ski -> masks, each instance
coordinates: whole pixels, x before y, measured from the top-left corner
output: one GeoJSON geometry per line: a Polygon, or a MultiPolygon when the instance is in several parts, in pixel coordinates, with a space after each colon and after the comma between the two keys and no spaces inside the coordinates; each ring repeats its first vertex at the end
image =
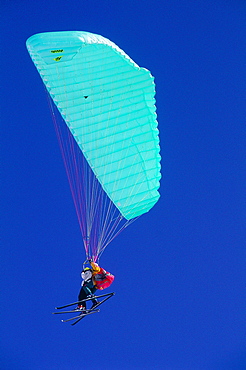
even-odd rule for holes
{"type": "Polygon", "coordinates": [[[56,307],[54,308],[58,310],[62,309],[72,306],[77,304],[77,305],[83,302],[84,302],[100,298],[108,296],[112,297],[111,296],[115,295],[114,291],[113,293],[108,293],[101,295],[88,298],[84,299],[80,301],[75,302],[62,306],[56,307]]]}
{"type": "Polygon", "coordinates": [[[113,296],[116,294],[113,291],[112,293],[108,293],[97,296],[93,296],[82,300],[77,302],[72,303],[62,306],[57,307],[55,308],[59,311],[53,312],[53,314],[67,314],[72,313],[77,314],[77,315],[67,319],[63,320],[60,321],[64,322],[68,322],[70,321],[77,320],[71,324],[72,326],[76,324],[80,321],[86,316],[91,314],[94,313],[100,312],[100,308],[99,310],[98,308],[101,304],[105,302],[113,296]],[[76,309],[67,310],[62,311],[62,309],[73,306],[74,305],[78,305],[84,302],[99,299],[100,299],[103,298],[100,302],[99,300],[98,303],[89,309],[86,310],[86,312],[80,311],[82,310],[76,309]]]}
{"type": "MultiPolygon", "coordinates": [[[[114,293],[110,293],[100,296],[101,297],[107,297],[105,298],[90,309],[89,310],[88,309],[86,314],[82,315],[82,317],[77,317],[77,320],[71,324],[73,326],[83,319],[86,316],[97,311],[97,308],[103,303],[109,299],[114,295],[116,294],[114,293]]],[[[94,297],[94,298],[98,298],[99,297],[94,297]]]]}
{"type": "Polygon", "coordinates": [[[63,322],[68,322],[74,320],[79,319],[79,321],[86,316],[92,314],[92,313],[96,313],[100,312],[100,310],[96,310],[94,311],[83,313],[82,313],[79,315],[68,319],[62,320],[60,321],[63,322]]]}
{"type": "MultiPolygon", "coordinates": [[[[83,312],[79,309],[73,309],[75,310],[66,311],[62,311],[52,312],[52,314],[61,314],[76,313],[80,313],[78,312],[82,313],[83,312]]],[[[89,310],[86,310],[87,313],[89,310]]]]}

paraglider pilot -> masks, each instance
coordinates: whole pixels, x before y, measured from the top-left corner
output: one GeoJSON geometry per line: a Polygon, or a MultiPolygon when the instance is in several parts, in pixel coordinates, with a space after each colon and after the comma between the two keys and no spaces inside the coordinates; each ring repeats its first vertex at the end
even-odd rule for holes
{"type": "MultiPolygon", "coordinates": [[[[97,289],[102,290],[110,286],[114,279],[114,276],[102,268],[96,263],[92,261],[89,261],[92,268],[85,267],[81,273],[81,276],[83,280],[81,286],[80,293],[79,291],[78,301],[80,301],[87,298],[91,298],[92,304],[92,308],[98,304],[98,301],[95,299],[93,299],[95,293],[97,289]]],[[[78,305],[77,309],[84,311],[86,310],[86,302],[82,302],[78,305]]]]}

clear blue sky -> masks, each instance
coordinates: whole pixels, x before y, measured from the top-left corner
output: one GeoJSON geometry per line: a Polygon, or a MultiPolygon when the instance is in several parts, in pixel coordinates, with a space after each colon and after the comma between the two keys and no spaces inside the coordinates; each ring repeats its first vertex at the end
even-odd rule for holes
{"type": "Polygon", "coordinates": [[[3,179],[2,184],[1,225],[1,347],[0,370],[60,370],[99,369],[115,370],[138,369],[185,370],[241,370],[246,368],[245,339],[245,214],[245,178],[246,62],[246,3],[242,0],[147,0],[143,1],[81,0],[60,1],[22,0],[0,0],[1,49],[1,159],[3,179]],[[84,256],[80,232],[42,82],[25,48],[26,39],[35,33],[61,30],[81,30],[101,34],[116,43],[140,66],[148,68],[155,77],[157,106],[162,152],[162,166],[161,199],[153,209],[124,231],[106,250],[101,260],[102,265],[117,277],[112,287],[117,294],[103,306],[99,314],[88,317],[75,327],[61,323],[52,313],[54,306],[75,301],[80,285],[80,271],[84,256]]]}

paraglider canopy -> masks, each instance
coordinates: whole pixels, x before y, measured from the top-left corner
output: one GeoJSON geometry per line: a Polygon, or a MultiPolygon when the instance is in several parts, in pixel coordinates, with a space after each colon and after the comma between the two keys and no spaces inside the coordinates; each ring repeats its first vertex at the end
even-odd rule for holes
{"type": "MultiPolygon", "coordinates": [[[[83,205],[77,204],[76,209],[85,208],[81,221],[85,225],[83,233],[84,245],[89,248],[93,223],[98,224],[98,208],[102,208],[101,197],[101,191],[105,194],[107,207],[103,217],[117,224],[115,212],[113,218],[107,208],[119,209],[118,220],[131,220],[150,210],[159,198],[160,163],[158,131],[156,117],[154,80],[149,71],[140,67],[115,44],[102,36],[87,32],[73,31],[43,33],[34,35],[27,40],[27,48],[55,105],[54,110],[58,109],[78,149],[85,159],[85,166],[89,166],[89,170],[84,170],[76,176],[81,178],[79,186],[73,193],[86,195],[82,201],[83,205]],[[100,189],[100,198],[94,196],[94,189],[100,189]],[[88,172],[94,176],[93,182],[84,175],[88,172]]],[[[105,242],[99,237],[95,243],[100,245],[99,252],[105,247],[105,242]]],[[[104,224],[104,233],[108,231],[104,224]]],[[[70,163],[73,154],[68,158],[70,163]]]]}

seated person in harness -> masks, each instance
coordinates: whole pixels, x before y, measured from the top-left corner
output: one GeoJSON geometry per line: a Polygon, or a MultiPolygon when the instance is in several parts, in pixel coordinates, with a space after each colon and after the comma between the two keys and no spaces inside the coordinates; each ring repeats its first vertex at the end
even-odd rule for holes
{"type": "MultiPolygon", "coordinates": [[[[78,297],[78,301],[80,301],[87,298],[91,298],[92,304],[92,308],[98,304],[98,300],[92,298],[97,289],[102,290],[110,286],[114,279],[114,276],[100,267],[97,263],[90,261],[91,268],[87,267],[81,272],[81,276],[83,280],[81,286],[80,292],[78,297]]],[[[76,308],[86,312],[86,301],[80,303],[76,308]]]]}

